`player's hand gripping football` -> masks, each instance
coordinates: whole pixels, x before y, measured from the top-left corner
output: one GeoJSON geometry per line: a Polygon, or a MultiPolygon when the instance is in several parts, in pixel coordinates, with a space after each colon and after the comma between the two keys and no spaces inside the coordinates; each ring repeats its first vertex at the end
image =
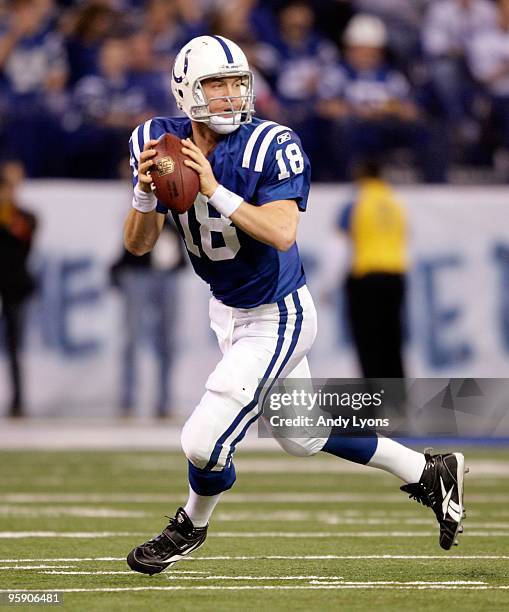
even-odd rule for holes
{"type": "Polygon", "coordinates": [[[185,160],[184,163],[185,164],[193,169],[198,173],[200,181],[200,192],[204,195],[209,198],[213,195],[219,184],[214,176],[210,163],[200,149],[188,138],[183,140],[182,141],[183,147],[181,151],[191,159],[185,160]]]}
{"type": "Polygon", "coordinates": [[[150,193],[152,190],[152,178],[151,180],[150,170],[154,164],[153,158],[154,158],[157,152],[154,148],[157,144],[159,140],[150,140],[145,142],[143,150],[140,155],[140,158],[138,166],[138,186],[140,190],[146,193],[150,193]]]}

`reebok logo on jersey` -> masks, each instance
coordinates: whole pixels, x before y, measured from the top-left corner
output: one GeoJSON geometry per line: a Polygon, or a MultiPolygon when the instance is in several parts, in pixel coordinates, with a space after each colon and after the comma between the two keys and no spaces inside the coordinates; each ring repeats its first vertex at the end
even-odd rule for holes
{"type": "Polygon", "coordinates": [[[280,144],[281,144],[291,139],[291,135],[290,132],[285,132],[277,136],[277,143],[280,144]]]}

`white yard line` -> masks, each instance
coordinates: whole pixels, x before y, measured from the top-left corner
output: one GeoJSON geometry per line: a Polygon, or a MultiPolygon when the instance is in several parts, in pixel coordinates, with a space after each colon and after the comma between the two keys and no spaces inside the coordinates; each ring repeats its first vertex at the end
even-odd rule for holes
{"type": "MultiPolygon", "coordinates": [[[[38,493],[0,493],[0,503],[18,503],[22,504],[33,503],[83,503],[87,504],[96,503],[155,504],[182,503],[186,501],[186,495],[156,494],[106,494],[97,492],[84,494],[38,493]]],[[[283,493],[258,493],[244,494],[229,492],[221,499],[221,504],[258,503],[342,503],[368,502],[372,505],[374,497],[372,493],[360,493],[356,494],[342,493],[307,493],[303,492],[283,493]]],[[[480,495],[468,495],[468,502],[480,504],[509,503],[509,494],[484,494],[480,495]]],[[[389,493],[376,495],[376,503],[408,503],[408,497],[397,491],[389,493]]]]}
{"type": "MultiPolygon", "coordinates": [[[[332,525],[365,525],[412,524],[433,525],[434,521],[433,517],[428,518],[402,517],[394,517],[388,518],[367,516],[361,515],[356,517],[348,516],[337,513],[320,512],[316,513],[309,511],[293,511],[280,511],[259,513],[246,511],[226,513],[220,511],[214,514],[214,522],[249,522],[253,521],[262,522],[306,522],[310,521],[332,525]]],[[[509,522],[504,524],[504,528],[509,528],[509,522]]],[[[34,509],[34,515],[38,512],[34,509]]]]}
{"type": "MultiPolygon", "coordinates": [[[[291,561],[298,560],[378,560],[439,560],[443,561],[456,560],[484,560],[488,561],[493,560],[509,560],[509,555],[450,555],[445,553],[441,555],[322,555],[267,555],[233,556],[226,555],[216,556],[206,556],[186,557],[182,562],[217,561],[222,561],[279,560],[287,560],[291,561]]],[[[35,558],[31,559],[27,558],[17,559],[0,559],[0,563],[29,563],[52,562],[56,563],[61,562],[114,562],[125,561],[125,557],[95,557],[69,558],[35,558]]]]}
{"type": "Polygon", "coordinates": [[[76,506],[78,507],[67,507],[57,506],[45,508],[37,507],[29,508],[12,505],[4,504],[0,506],[0,515],[15,516],[69,516],[91,518],[145,518],[153,515],[143,511],[134,511],[110,508],[90,507],[76,506]]]}
{"type": "MultiPolygon", "coordinates": [[[[246,511],[226,513],[219,511],[214,516],[214,522],[249,522],[253,521],[262,522],[306,522],[311,521],[329,525],[391,525],[396,524],[434,526],[435,522],[434,517],[422,518],[411,517],[407,514],[403,515],[395,513],[390,518],[386,517],[369,516],[369,511],[365,514],[357,512],[357,517],[348,516],[344,514],[323,512],[314,513],[310,511],[293,511],[281,511],[258,513],[246,511]]],[[[509,529],[509,522],[473,522],[469,520],[467,524],[468,528],[482,529],[509,529]]]]}
{"type": "MultiPolygon", "coordinates": [[[[113,571],[70,571],[52,570],[50,571],[41,571],[37,572],[38,574],[53,575],[133,575],[133,570],[113,571]]],[[[185,578],[179,576],[179,580],[185,578]]]]}
{"type": "Polygon", "coordinates": [[[0,539],[11,539],[34,538],[98,538],[123,537],[142,536],[142,533],[130,532],[112,532],[108,531],[98,532],[67,532],[45,531],[15,531],[13,532],[0,532],[0,539]]]}
{"type": "MultiPolygon", "coordinates": [[[[261,515],[258,513],[247,511],[225,513],[220,511],[213,516],[216,523],[225,522],[247,522],[255,520],[259,522],[306,522],[312,520],[316,522],[328,525],[391,525],[396,524],[433,526],[436,521],[432,518],[419,518],[408,516],[409,513],[390,513],[391,518],[371,516],[369,512],[364,513],[355,511],[355,517],[344,514],[331,512],[293,511],[283,511],[265,512],[261,515]]],[[[157,516],[157,513],[117,510],[110,508],[63,507],[59,506],[46,508],[36,507],[28,508],[12,505],[0,505],[0,515],[13,516],[71,516],[89,518],[145,518],[157,516]]],[[[475,523],[468,520],[468,528],[479,529],[509,529],[509,522],[491,522],[475,523]]]]}
{"type": "MultiPolygon", "coordinates": [[[[486,581],[464,581],[460,580],[456,581],[388,581],[346,581],[342,580],[340,584],[355,585],[362,585],[366,584],[377,585],[408,585],[412,586],[419,585],[487,585],[486,581]]],[[[328,583],[333,583],[333,579],[331,578],[328,583]]],[[[313,583],[314,578],[310,583],[313,583]]]]}
{"type": "MultiPolygon", "coordinates": [[[[355,537],[359,538],[386,537],[428,537],[436,535],[435,531],[426,531],[341,531],[317,532],[221,532],[211,533],[209,537],[228,538],[258,538],[262,537],[267,538],[289,538],[293,539],[324,538],[344,538],[355,537]]],[[[509,531],[471,531],[466,531],[469,537],[509,537],[509,531]]]]}
{"type": "MultiPolygon", "coordinates": [[[[452,580],[422,581],[346,581],[340,576],[316,576],[312,575],[304,576],[290,576],[286,575],[274,576],[264,576],[242,575],[229,576],[219,575],[195,576],[176,576],[171,573],[163,575],[166,580],[213,581],[287,581],[291,580],[302,581],[309,581],[309,584],[333,584],[356,585],[372,584],[377,585],[408,585],[412,586],[419,585],[487,585],[488,583],[484,581],[452,580]]],[[[86,571],[82,572],[68,571],[43,571],[39,574],[64,575],[99,575],[132,574],[132,571],[86,571]]]]}
{"type": "Polygon", "coordinates": [[[14,565],[12,566],[0,566],[0,571],[5,570],[24,570],[45,569],[71,569],[77,567],[74,565],[28,565],[26,566],[14,565]]]}
{"type": "MultiPolygon", "coordinates": [[[[269,531],[265,532],[219,532],[211,533],[209,537],[214,538],[239,538],[246,539],[269,538],[302,539],[325,538],[369,538],[392,537],[431,537],[435,535],[435,531],[341,531],[315,532],[290,532],[269,531]]],[[[72,538],[79,539],[84,538],[88,539],[99,538],[126,537],[142,537],[147,535],[139,532],[112,532],[108,531],[86,532],[27,531],[14,531],[12,532],[0,532],[0,539],[49,538],[72,538]]],[[[466,531],[467,537],[509,537],[509,531],[466,531]]]]}
{"type": "MultiPolygon", "coordinates": [[[[156,591],[183,591],[196,590],[233,591],[258,590],[334,590],[357,589],[414,590],[509,590],[509,585],[444,585],[440,584],[412,585],[391,585],[366,582],[358,583],[325,585],[245,585],[231,586],[206,585],[186,586],[182,585],[162,586],[126,587],[82,588],[71,588],[57,589],[57,593],[106,593],[156,591]]],[[[0,593],[29,592],[55,592],[55,589],[39,589],[35,590],[19,589],[0,589],[0,593]]]]}
{"type": "MultiPolygon", "coordinates": [[[[172,569],[171,572],[172,576],[174,574],[180,574],[199,575],[206,574],[208,573],[204,571],[192,570],[172,569]]],[[[168,576],[166,573],[166,577],[168,576]]]]}
{"type": "MultiPolygon", "coordinates": [[[[230,581],[243,580],[248,581],[252,580],[254,581],[259,580],[276,581],[297,580],[302,581],[306,580],[335,581],[344,581],[343,577],[339,576],[289,576],[285,575],[281,576],[255,576],[251,575],[243,576],[242,575],[236,576],[209,575],[205,576],[189,576],[175,575],[171,572],[162,576],[167,580],[181,580],[212,581],[219,580],[230,581]]],[[[58,571],[40,571],[39,574],[62,575],[96,575],[133,574],[132,570],[124,571],[58,571]]],[[[471,584],[487,584],[484,582],[471,582],[471,584]]]]}
{"type": "Polygon", "coordinates": [[[83,558],[45,558],[31,559],[27,558],[19,559],[0,559],[0,563],[23,563],[46,562],[95,562],[97,561],[102,562],[106,562],[125,561],[125,557],[85,557],[83,558]]]}

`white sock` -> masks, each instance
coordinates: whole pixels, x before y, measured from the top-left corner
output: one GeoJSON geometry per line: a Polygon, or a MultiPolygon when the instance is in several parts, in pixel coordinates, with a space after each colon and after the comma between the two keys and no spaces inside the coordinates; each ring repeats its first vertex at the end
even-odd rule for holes
{"type": "Polygon", "coordinates": [[[400,478],[407,483],[418,483],[425,466],[425,459],[424,455],[411,449],[388,438],[378,436],[378,442],[376,450],[367,465],[385,470],[400,478]]]}
{"type": "Polygon", "coordinates": [[[186,513],[193,523],[195,527],[203,527],[207,525],[214,510],[222,494],[222,493],[210,496],[203,496],[196,493],[189,486],[189,497],[184,509],[186,513]]]}

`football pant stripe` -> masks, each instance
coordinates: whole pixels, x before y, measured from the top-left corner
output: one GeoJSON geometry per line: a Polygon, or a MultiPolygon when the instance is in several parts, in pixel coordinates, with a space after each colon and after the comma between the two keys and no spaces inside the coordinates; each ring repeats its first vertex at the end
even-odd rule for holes
{"type": "Polygon", "coordinates": [[[256,411],[255,415],[250,418],[243,428],[241,432],[233,442],[228,456],[228,460],[231,457],[235,450],[236,446],[244,437],[251,424],[261,416],[263,412],[263,404],[267,396],[286,365],[294,351],[298,341],[302,327],[303,317],[303,309],[300,303],[297,290],[292,295],[296,311],[296,320],[295,327],[293,331],[291,343],[285,356],[275,375],[273,376],[266,392],[264,393],[263,400],[259,401],[255,407],[256,411]]]}
{"type": "MultiPolygon", "coordinates": [[[[229,449],[226,460],[226,464],[231,457],[232,453],[231,448],[234,441],[238,441],[239,437],[243,438],[251,422],[257,418],[258,414],[258,407],[260,404],[260,396],[266,384],[275,375],[272,373],[278,369],[280,364],[284,359],[288,351],[292,340],[294,325],[293,319],[297,315],[292,312],[290,321],[287,320],[286,327],[284,331],[284,337],[281,349],[270,374],[266,378],[262,378],[257,388],[258,393],[255,393],[254,400],[249,403],[250,408],[244,415],[235,428],[223,443],[222,453],[225,449],[229,449]]],[[[291,293],[284,298],[284,304],[288,312],[291,311],[292,303],[291,293]]]]}
{"type": "MultiPolygon", "coordinates": [[[[264,389],[268,382],[276,376],[272,373],[266,378],[261,380],[258,386],[258,395],[255,394],[255,401],[250,402],[251,409],[245,415],[231,434],[223,443],[223,448],[229,448],[227,460],[232,456],[232,445],[235,444],[244,437],[250,424],[259,417],[260,397],[264,389]]],[[[295,328],[296,314],[292,312],[290,315],[291,319],[286,326],[282,348],[271,372],[276,372],[280,367],[281,363],[284,363],[293,339],[293,332],[295,328]],[[295,322],[292,321],[295,317],[295,322]]],[[[291,311],[292,303],[292,295],[288,294],[284,299],[285,304],[287,311],[291,311]]]]}
{"type": "Polygon", "coordinates": [[[209,461],[204,469],[207,470],[212,470],[217,463],[223,444],[227,439],[235,430],[244,417],[256,406],[261,389],[264,382],[270,375],[275,365],[283,346],[285,331],[288,319],[288,312],[284,300],[278,301],[279,314],[278,337],[275,350],[270,362],[262,378],[262,383],[258,386],[253,399],[250,403],[244,406],[227,429],[219,438],[215,445],[209,461]]]}
{"type": "Polygon", "coordinates": [[[286,353],[284,358],[278,368],[276,373],[273,377],[267,389],[263,395],[263,399],[259,403],[261,413],[265,399],[270,392],[277,379],[279,378],[294,351],[298,341],[302,327],[303,317],[303,309],[298,294],[298,289],[289,296],[293,302],[295,313],[295,325],[293,331],[290,345],[286,353]]]}
{"type": "Polygon", "coordinates": [[[263,168],[264,161],[270,144],[276,135],[281,132],[287,131],[291,131],[289,127],[277,125],[269,130],[267,134],[264,137],[257,156],[254,170],[257,172],[261,172],[263,168]]]}
{"type": "Polygon", "coordinates": [[[249,168],[251,161],[251,157],[256,143],[262,131],[272,125],[276,125],[275,122],[269,121],[265,121],[259,125],[252,133],[250,137],[247,142],[244,152],[242,164],[242,168],[249,168]]]}

